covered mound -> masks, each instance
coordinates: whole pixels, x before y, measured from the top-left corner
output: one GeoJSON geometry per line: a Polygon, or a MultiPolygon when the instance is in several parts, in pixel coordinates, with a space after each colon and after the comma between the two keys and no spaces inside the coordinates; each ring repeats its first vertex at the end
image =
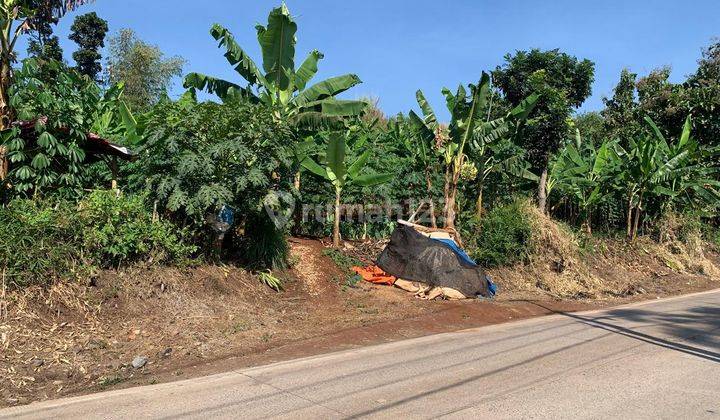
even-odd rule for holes
{"type": "Polygon", "coordinates": [[[388,244],[377,259],[377,265],[384,271],[393,276],[407,280],[422,282],[434,287],[445,287],[454,289],[469,297],[478,295],[488,297],[493,295],[487,275],[479,266],[470,263],[464,259],[447,243],[428,238],[409,226],[400,224],[395,229],[388,244]]]}

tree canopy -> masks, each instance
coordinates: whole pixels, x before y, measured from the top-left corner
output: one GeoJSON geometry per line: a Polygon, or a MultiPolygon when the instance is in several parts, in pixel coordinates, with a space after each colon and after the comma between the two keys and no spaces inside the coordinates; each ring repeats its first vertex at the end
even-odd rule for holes
{"type": "Polygon", "coordinates": [[[523,135],[519,137],[521,144],[528,152],[528,156],[535,168],[541,171],[538,194],[541,209],[545,210],[545,187],[548,161],[551,155],[556,152],[569,132],[569,119],[574,109],[580,106],[591,93],[591,87],[594,80],[594,63],[587,59],[580,60],[556,49],[545,51],[534,49],[528,51],[518,51],[513,55],[509,54],[505,56],[505,65],[497,67],[493,74],[494,82],[513,105],[518,105],[526,97],[534,92],[541,96],[523,131],[523,135]]]}
{"type": "Polygon", "coordinates": [[[125,99],[134,111],[143,111],[148,110],[150,106],[156,104],[166,93],[174,78],[180,76],[185,63],[184,59],[178,56],[166,57],[159,47],[147,43],[139,39],[132,29],[123,29],[109,41],[109,55],[107,65],[107,79],[111,84],[123,82],[125,86],[125,99]]]}
{"type": "Polygon", "coordinates": [[[99,81],[102,68],[100,49],[105,47],[105,38],[108,31],[108,22],[100,17],[94,12],[76,16],[71,29],[71,33],[69,39],[75,42],[78,46],[78,50],[73,53],[73,59],[75,60],[78,72],[87,76],[94,80],[99,81]]]}

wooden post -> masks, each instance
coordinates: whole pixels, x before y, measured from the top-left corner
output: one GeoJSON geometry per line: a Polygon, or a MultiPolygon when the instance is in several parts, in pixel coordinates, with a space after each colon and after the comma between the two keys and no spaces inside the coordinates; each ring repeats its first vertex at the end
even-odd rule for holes
{"type": "Polygon", "coordinates": [[[111,170],[112,175],[111,188],[114,192],[118,190],[118,185],[117,181],[118,175],[118,170],[117,157],[113,156],[110,161],[109,165],[111,170]]]}

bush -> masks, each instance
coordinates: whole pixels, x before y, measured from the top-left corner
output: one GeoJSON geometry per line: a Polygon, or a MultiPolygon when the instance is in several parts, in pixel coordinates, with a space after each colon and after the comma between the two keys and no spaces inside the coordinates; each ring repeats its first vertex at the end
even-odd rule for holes
{"type": "Polygon", "coordinates": [[[127,262],[147,260],[155,262],[181,262],[196,249],[184,243],[182,230],[178,234],[174,225],[166,221],[153,221],[152,216],[143,205],[143,198],[135,196],[117,196],[112,192],[93,192],[78,204],[63,201],[53,204],[46,201],[26,200],[14,200],[5,207],[0,207],[0,262],[7,285],[16,288],[34,284],[47,285],[63,280],[76,280],[86,278],[95,267],[113,267],[127,262]]]}
{"type": "Polygon", "coordinates": [[[11,104],[17,113],[17,119],[21,121],[35,121],[34,130],[26,128],[24,135],[18,127],[0,132],[0,144],[6,148],[10,167],[8,176],[0,185],[0,199],[56,196],[77,199],[82,197],[84,189],[103,185],[111,176],[106,164],[88,155],[86,146],[86,133],[92,132],[108,138],[124,138],[125,130],[121,115],[121,104],[122,86],[112,86],[105,91],[93,81],[61,63],[28,58],[14,74],[14,82],[9,92],[11,104]],[[52,74],[52,78],[46,78],[47,72],[52,74]]]}
{"type": "Polygon", "coordinates": [[[287,268],[290,249],[283,230],[277,228],[272,220],[264,213],[258,214],[251,214],[245,226],[245,231],[242,239],[240,248],[242,255],[243,262],[249,266],[256,269],[264,268],[281,269],[287,268]]]}
{"type": "Polygon", "coordinates": [[[475,237],[470,239],[472,250],[470,255],[480,264],[487,267],[506,266],[520,262],[528,258],[532,251],[532,221],[525,208],[525,202],[518,200],[510,204],[497,207],[487,213],[481,221],[479,231],[475,237]]]}
{"type": "Polygon", "coordinates": [[[211,249],[207,244],[215,243],[217,235],[208,221],[226,205],[234,210],[234,229],[229,231],[228,238],[238,233],[242,236],[235,242],[241,246],[230,251],[244,251],[241,257],[257,268],[276,268],[285,266],[288,252],[284,232],[277,229],[267,217],[263,206],[264,200],[273,192],[283,195],[292,193],[293,169],[292,133],[287,126],[275,122],[271,111],[263,107],[244,102],[228,104],[198,103],[189,92],[176,102],[163,103],[155,107],[147,125],[146,138],[138,150],[139,160],[126,168],[132,172],[130,178],[132,189],[147,192],[149,201],[157,203],[158,210],[177,223],[192,231],[196,243],[211,249]]]}
{"type": "Polygon", "coordinates": [[[58,279],[73,279],[86,276],[89,272],[89,266],[82,253],[82,230],[78,228],[75,210],[72,206],[65,204],[53,206],[29,200],[14,200],[6,207],[0,207],[0,266],[2,270],[3,279],[10,288],[38,284],[47,285],[58,279]]]}
{"type": "Polygon", "coordinates": [[[80,212],[79,216],[84,227],[83,248],[96,265],[103,267],[117,266],[124,262],[128,262],[151,259],[158,262],[179,262],[197,250],[194,246],[186,245],[182,239],[187,231],[177,229],[172,223],[162,220],[154,221],[151,213],[145,208],[144,199],[140,196],[117,196],[111,191],[99,191],[93,193],[80,203],[80,212]]]}

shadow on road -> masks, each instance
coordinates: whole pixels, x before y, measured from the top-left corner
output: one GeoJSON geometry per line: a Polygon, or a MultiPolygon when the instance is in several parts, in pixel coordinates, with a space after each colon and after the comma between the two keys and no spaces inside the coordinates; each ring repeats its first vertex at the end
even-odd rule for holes
{"type": "Polygon", "coordinates": [[[553,310],[537,302],[526,301],[557,314],[571,318],[581,323],[644,342],[704,359],[715,362],[720,362],[720,343],[717,336],[713,332],[720,330],[720,307],[710,304],[696,306],[688,309],[682,313],[667,313],[631,308],[613,310],[596,317],[576,314],[553,310]],[[638,327],[660,327],[664,335],[675,339],[661,338],[609,322],[613,320],[639,323],[638,327]],[[688,343],[697,344],[702,348],[688,343]]]}

